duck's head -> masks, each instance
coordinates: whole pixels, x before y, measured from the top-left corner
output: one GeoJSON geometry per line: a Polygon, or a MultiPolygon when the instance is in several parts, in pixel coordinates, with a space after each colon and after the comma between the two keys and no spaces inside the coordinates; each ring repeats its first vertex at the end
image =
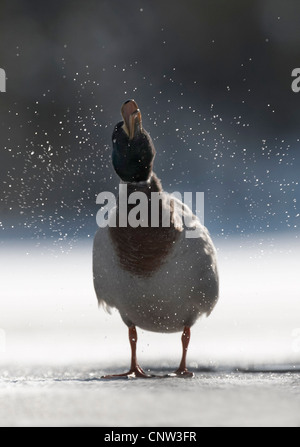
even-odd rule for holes
{"type": "Polygon", "coordinates": [[[153,162],[155,155],[155,149],[151,137],[142,127],[142,116],[137,104],[134,100],[128,100],[122,105],[121,112],[123,120],[116,125],[112,137],[113,146],[112,159],[113,165],[116,172],[121,179],[126,182],[137,182],[146,181],[151,177],[153,162]]]}

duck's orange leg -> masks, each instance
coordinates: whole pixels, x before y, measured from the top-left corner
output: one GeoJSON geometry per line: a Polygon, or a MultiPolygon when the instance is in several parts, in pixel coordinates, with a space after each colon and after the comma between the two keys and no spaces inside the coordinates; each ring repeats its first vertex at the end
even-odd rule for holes
{"type": "Polygon", "coordinates": [[[182,348],[183,348],[181,361],[179,367],[175,372],[168,375],[169,377],[173,377],[190,378],[194,377],[194,373],[189,371],[188,370],[186,366],[186,360],[187,352],[191,334],[190,327],[185,326],[183,331],[181,341],[182,339],[182,348]]]}
{"type": "Polygon", "coordinates": [[[156,376],[146,374],[138,364],[137,361],[136,351],[137,341],[137,332],[135,326],[133,326],[129,328],[129,338],[131,349],[131,365],[130,369],[127,373],[112,375],[108,375],[102,376],[103,379],[107,379],[128,378],[151,378],[156,376]]]}

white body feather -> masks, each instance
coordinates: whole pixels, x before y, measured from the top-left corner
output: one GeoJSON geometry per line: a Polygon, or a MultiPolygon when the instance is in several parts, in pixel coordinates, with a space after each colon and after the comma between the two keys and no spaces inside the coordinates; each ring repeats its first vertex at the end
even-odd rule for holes
{"type": "Polygon", "coordinates": [[[151,275],[143,276],[132,273],[122,266],[108,227],[99,229],[94,238],[93,261],[94,285],[99,303],[105,304],[109,307],[117,308],[124,322],[129,326],[134,325],[146,330],[160,332],[171,332],[182,331],[184,327],[193,325],[199,316],[210,313],[218,300],[218,275],[215,249],[207,230],[186,205],[175,199],[174,216],[175,222],[180,233],[159,267],[151,275]],[[199,238],[186,238],[186,229],[197,231],[199,238]],[[183,224],[181,212],[183,206],[184,222],[187,228],[183,224]]]}

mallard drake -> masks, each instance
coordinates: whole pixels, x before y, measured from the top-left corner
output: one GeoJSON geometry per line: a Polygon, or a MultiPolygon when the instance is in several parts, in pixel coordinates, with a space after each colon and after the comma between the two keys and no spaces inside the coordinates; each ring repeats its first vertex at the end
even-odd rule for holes
{"type": "MultiPolygon", "coordinates": [[[[136,358],[137,335],[136,327],[146,330],[164,333],[182,331],[182,358],[178,369],[170,375],[178,377],[190,377],[194,375],[186,368],[186,358],[192,326],[201,315],[209,315],[217,302],[219,286],[216,252],[208,231],[186,205],[164,191],[160,181],[152,170],[155,153],[153,141],[142,125],[142,115],[134,99],[124,103],[121,109],[123,120],[115,126],[112,137],[113,148],[112,155],[112,164],[121,181],[122,191],[119,196],[116,207],[111,211],[108,226],[98,229],[94,239],[93,254],[93,264],[94,286],[99,303],[109,308],[117,308],[124,323],[128,326],[131,349],[131,366],[128,373],[104,376],[104,378],[123,377],[137,377],[146,378],[154,376],[145,373],[139,365],[136,358]],[[144,209],[148,222],[134,220],[135,225],[124,224],[124,208],[127,218],[134,210],[134,201],[129,200],[132,193],[143,193],[146,198],[144,209]],[[159,212],[157,217],[153,210],[153,192],[158,194],[159,212]],[[187,238],[185,231],[187,221],[190,228],[197,231],[197,237],[187,238]],[[164,211],[169,218],[168,225],[163,220],[164,211]],[[120,200],[126,201],[125,209],[120,200]]],[[[140,213],[135,210],[135,218],[140,213]]]]}

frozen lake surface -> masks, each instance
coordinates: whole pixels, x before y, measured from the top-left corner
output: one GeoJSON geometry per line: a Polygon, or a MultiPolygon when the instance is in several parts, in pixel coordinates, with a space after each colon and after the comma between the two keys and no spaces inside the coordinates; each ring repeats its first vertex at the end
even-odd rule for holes
{"type": "MultiPolygon", "coordinates": [[[[218,249],[221,284],[220,300],[211,316],[198,322],[192,329],[192,335],[188,356],[188,365],[195,373],[194,380],[164,379],[107,381],[99,379],[103,373],[124,371],[128,368],[130,352],[126,328],[117,313],[110,315],[99,309],[93,289],[91,269],[91,241],[85,242],[54,244],[32,241],[18,243],[2,242],[0,257],[1,278],[0,291],[0,425],[5,426],[212,426],[300,426],[300,305],[299,260],[300,244],[297,238],[278,237],[215,240],[218,249]]],[[[138,358],[142,367],[158,374],[170,372],[178,366],[181,353],[180,334],[156,334],[138,330],[138,358]]]]}
{"type": "Polygon", "coordinates": [[[0,387],[0,420],[2,426],[79,426],[130,427],[134,426],[151,427],[191,427],[216,426],[300,426],[300,394],[299,387],[300,373],[283,373],[205,372],[197,371],[194,379],[163,379],[107,381],[99,379],[101,373],[108,371],[88,365],[84,367],[40,367],[3,369],[0,387]]]}

